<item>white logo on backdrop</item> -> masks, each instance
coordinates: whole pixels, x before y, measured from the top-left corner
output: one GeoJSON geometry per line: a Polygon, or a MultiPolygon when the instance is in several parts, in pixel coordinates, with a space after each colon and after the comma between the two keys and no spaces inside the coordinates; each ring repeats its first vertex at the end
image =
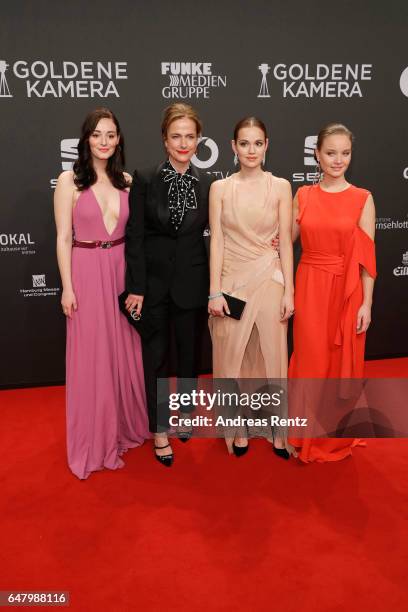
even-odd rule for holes
{"type": "Polygon", "coordinates": [[[204,147],[210,150],[210,155],[207,159],[203,160],[198,158],[196,153],[192,158],[192,163],[197,167],[201,169],[206,169],[211,167],[217,162],[219,155],[219,151],[218,147],[216,143],[213,139],[206,137],[202,137],[199,142],[198,152],[199,150],[200,154],[204,147]]]}
{"type": "Polygon", "coordinates": [[[13,97],[10,91],[7,80],[5,74],[9,65],[4,60],[0,60],[0,97],[13,97]]]}
{"type": "Polygon", "coordinates": [[[401,220],[389,218],[379,217],[376,220],[376,230],[391,230],[398,229],[396,230],[404,229],[408,229],[408,219],[401,220]]]}
{"type": "Polygon", "coordinates": [[[63,170],[72,170],[74,162],[78,157],[78,153],[77,148],[79,141],[78,137],[73,139],[65,139],[61,140],[61,162],[63,170]]]}
{"type": "Polygon", "coordinates": [[[32,275],[32,281],[33,287],[46,287],[45,274],[40,274],[42,275],[32,275]]]}
{"type": "Polygon", "coordinates": [[[4,233],[0,235],[0,252],[18,252],[24,255],[30,255],[35,254],[35,242],[31,238],[30,233],[4,233]]]}
{"type": "Polygon", "coordinates": [[[408,276],[408,251],[406,251],[402,256],[402,265],[395,268],[394,267],[393,274],[396,276],[408,276]]]}
{"type": "MultiPolygon", "coordinates": [[[[288,64],[280,63],[273,66],[272,76],[282,83],[282,96],[295,98],[302,97],[311,98],[315,97],[326,98],[350,98],[354,96],[363,97],[363,82],[372,80],[373,64],[367,64],[288,64]]],[[[258,97],[263,98],[270,98],[266,76],[271,67],[266,63],[262,63],[258,68],[262,74],[261,88],[258,97]]],[[[407,78],[407,90],[408,88],[408,76],[407,78]]]]}
{"type": "Polygon", "coordinates": [[[169,85],[162,87],[162,96],[167,99],[204,98],[209,98],[211,89],[222,87],[226,87],[226,76],[217,75],[212,73],[212,63],[208,62],[161,62],[161,75],[169,77],[169,85]]]}
{"type": "Polygon", "coordinates": [[[304,166],[316,166],[317,163],[314,155],[317,143],[317,134],[312,136],[308,136],[305,138],[304,151],[304,166]]]}
{"type": "Polygon", "coordinates": [[[261,71],[262,77],[262,79],[260,89],[258,96],[258,98],[269,98],[270,96],[268,88],[267,77],[267,73],[269,72],[270,68],[269,64],[264,63],[257,67],[261,71]]]}
{"type": "MultiPolygon", "coordinates": [[[[305,137],[304,146],[304,156],[303,160],[305,168],[312,167],[316,167],[317,163],[314,154],[317,142],[317,135],[311,135],[305,137]]],[[[294,172],[292,175],[292,181],[295,183],[299,182],[304,183],[313,183],[317,180],[319,176],[316,171],[301,171],[299,172],[294,172]]]]}
{"type": "Polygon", "coordinates": [[[32,274],[32,288],[28,289],[20,289],[19,292],[24,298],[35,297],[43,297],[58,296],[60,291],[60,287],[47,287],[45,274],[32,274]]]}
{"type": "MultiPolygon", "coordinates": [[[[91,98],[98,97],[105,98],[109,96],[120,97],[117,81],[128,78],[127,73],[127,62],[101,61],[48,61],[38,60],[31,62],[19,60],[13,63],[12,71],[15,77],[24,81],[26,85],[26,94],[28,98],[44,98],[48,96],[59,98],[67,97],[74,98],[91,98]]],[[[3,97],[11,97],[5,74],[8,65],[4,61],[0,61],[1,86],[0,91],[3,97]]]]}
{"type": "Polygon", "coordinates": [[[406,68],[405,68],[401,75],[399,85],[400,83],[400,88],[403,94],[408,97],[408,67],[406,68]]]}

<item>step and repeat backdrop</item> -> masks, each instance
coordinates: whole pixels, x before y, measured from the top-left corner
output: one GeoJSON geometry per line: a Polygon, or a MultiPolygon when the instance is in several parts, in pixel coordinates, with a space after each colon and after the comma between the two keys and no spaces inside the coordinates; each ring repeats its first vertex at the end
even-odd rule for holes
{"type": "MultiPolygon", "coordinates": [[[[290,180],[294,190],[315,180],[314,146],[319,129],[329,121],[343,121],[357,136],[348,180],[373,192],[377,213],[378,280],[376,284],[372,326],[367,338],[367,358],[408,354],[408,212],[407,201],[408,173],[408,12],[406,0],[387,3],[373,1],[333,4],[319,2],[254,0],[249,3],[228,1],[170,2],[155,0],[87,3],[69,2],[40,1],[3,3],[0,27],[1,199],[0,249],[1,294],[0,315],[2,347],[1,386],[55,383],[64,381],[65,321],[60,308],[61,288],[55,253],[55,228],[53,216],[53,193],[59,172],[73,167],[80,126],[87,112],[98,106],[110,107],[118,117],[126,140],[127,171],[157,163],[164,157],[159,130],[163,108],[173,101],[186,101],[197,107],[204,122],[204,132],[194,164],[219,179],[235,171],[230,142],[234,125],[241,117],[254,113],[266,123],[270,136],[267,169],[290,180]]],[[[203,324],[202,370],[211,370],[210,347],[203,324]]]]}

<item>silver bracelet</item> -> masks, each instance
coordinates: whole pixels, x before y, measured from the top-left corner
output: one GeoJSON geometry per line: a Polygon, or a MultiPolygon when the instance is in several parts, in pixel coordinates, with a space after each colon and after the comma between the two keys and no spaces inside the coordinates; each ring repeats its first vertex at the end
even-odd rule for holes
{"type": "Polygon", "coordinates": [[[210,300],[214,299],[218,297],[222,297],[223,295],[223,293],[221,292],[219,292],[212,295],[209,295],[208,298],[210,300]]]}

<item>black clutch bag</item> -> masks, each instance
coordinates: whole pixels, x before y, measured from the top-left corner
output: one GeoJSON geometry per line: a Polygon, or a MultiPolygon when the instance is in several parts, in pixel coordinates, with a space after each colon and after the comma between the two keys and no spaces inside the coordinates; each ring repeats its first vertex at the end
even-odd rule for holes
{"type": "Polygon", "coordinates": [[[120,310],[127,319],[130,324],[134,327],[139,334],[143,340],[148,340],[153,334],[157,330],[151,319],[148,315],[148,312],[143,309],[139,316],[138,314],[137,316],[136,309],[132,309],[130,312],[126,309],[125,302],[129,294],[126,290],[118,296],[119,306],[120,310]]]}
{"type": "Polygon", "coordinates": [[[223,296],[227,302],[230,313],[228,316],[237,320],[240,320],[244,310],[246,303],[244,300],[237,298],[223,292],[223,296]]]}

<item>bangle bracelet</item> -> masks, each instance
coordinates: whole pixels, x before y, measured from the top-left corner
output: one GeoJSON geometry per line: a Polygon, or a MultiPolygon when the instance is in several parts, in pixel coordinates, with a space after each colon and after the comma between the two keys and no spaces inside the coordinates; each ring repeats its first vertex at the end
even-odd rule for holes
{"type": "Polygon", "coordinates": [[[223,293],[221,292],[219,292],[212,295],[210,295],[209,294],[208,299],[211,300],[218,297],[222,297],[223,293]]]}

